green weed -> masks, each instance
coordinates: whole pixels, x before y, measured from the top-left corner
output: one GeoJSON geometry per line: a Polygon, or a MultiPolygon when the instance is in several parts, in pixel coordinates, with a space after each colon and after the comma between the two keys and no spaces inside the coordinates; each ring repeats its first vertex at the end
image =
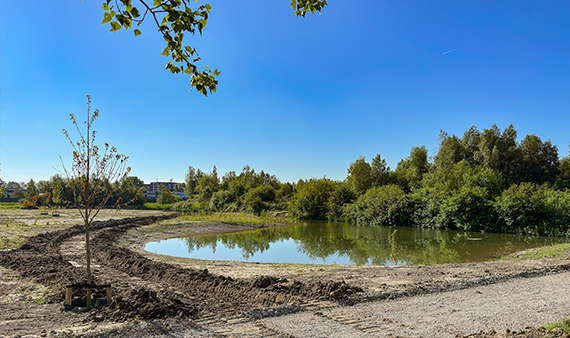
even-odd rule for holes
{"type": "Polygon", "coordinates": [[[562,320],[547,325],[543,325],[544,328],[548,330],[552,330],[557,328],[561,328],[562,329],[568,333],[570,333],[570,319],[565,316],[567,315],[565,315],[562,320]]]}

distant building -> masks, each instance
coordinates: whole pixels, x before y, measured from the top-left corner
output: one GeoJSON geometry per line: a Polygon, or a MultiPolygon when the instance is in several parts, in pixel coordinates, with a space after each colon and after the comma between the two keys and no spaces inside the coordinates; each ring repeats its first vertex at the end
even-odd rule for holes
{"type": "Polygon", "coordinates": [[[146,199],[156,199],[158,196],[160,190],[160,186],[164,186],[170,190],[173,194],[183,199],[187,199],[189,197],[183,192],[178,192],[174,191],[174,188],[177,183],[178,182],[160,182],[156,181],[158,182],[152,182],[149,184],[145,184],[147,190],[145,194],[146,199]]]}
{"type": "Polygon", "coordinates": [[[158,193],[159,191],[159,187],[162,186],[166,186],[170,191],[174,191],[174,187],[176,183],[176,182],[169,181],[171,182],[160,182],[156,181],[158,182],[151,182],[150,184],[146,184],[147,190],[147,192],[151,192],[150,193],[154,192],[158,193]]]}
{"type": "MultiPolygon", "coordinates": [[[[11,198],[12,194],[17,190],[22,188],[9,188],[5,190],[6,197],[11,198]]],[[[27,190],[25,188],[21,190],[24,192],[24,194],[27,190]]]]}

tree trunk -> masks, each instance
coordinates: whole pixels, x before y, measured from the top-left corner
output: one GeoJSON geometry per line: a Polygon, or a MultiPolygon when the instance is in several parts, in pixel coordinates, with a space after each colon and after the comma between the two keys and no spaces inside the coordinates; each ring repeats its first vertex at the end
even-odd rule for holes
{"type": "MultiPolygon", "coordinates": [[[[87,284],[90,285],[92,284],[92,279],[90,263],[90,236],[89,222],[90,221],[86,220],[85,225],[85,239],[86,257],[87,279],[87,284]]],[[[89,309],[91,308],[91,289],[87,287],[86,304],[86,308],[89,309]]]]}

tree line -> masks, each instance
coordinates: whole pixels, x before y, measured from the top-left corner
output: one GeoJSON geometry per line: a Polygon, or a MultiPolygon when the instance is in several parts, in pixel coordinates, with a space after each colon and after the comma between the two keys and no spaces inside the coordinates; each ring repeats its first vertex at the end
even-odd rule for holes
{"type": "MultiPolygon", "coordinates": [[[[49,180],[40,180],[36,182],[32,179],[26,183],[13,181],[5,182],[0,179],[0,197],[4,197],[7,189],[15,189],[12,193],[10,197],[14,199],[25,200],[31,201],[34,196],[47,193],[51,194],[49,205],[53,206],[64,207],[70,205],[74,200],[73,188],[78,185],[58,174],[54,174],[49,180]]],[[[111,182],[105,179],[98,188],[103,191],[115,191],[106,203],[107,206],[120,205],[126,203],[134,205],[143,205],[145,202],[145,194],[146,188],[143,181],[135,176],[130,176],[119,182],[111,182]]],[[[38,205],[46,205],[46,199],[42,198],[37,201],[38,205]]]]}
{"type": "Polygon", "coordinates": [[[480,131],[475,127],[470,127],[461,137],[441,131],[435,155],[430,159],[425,146],[412,148],[408,157],[402,159],[394,170],[390,169],[380,155],[376,155],[369,164],[362,155],[349,165],[345,181],[334,181],[324,178],[298,182],[296,192],[290,202],[289,210],[293,216],[302,219],[328,219],[345,220],[362,225],[395,225],[482,231],[564,236],[570,235],[570,156],[560,159],[557,147],[549,141],[543,141],[535,134],[527,135],[518,143],[517,133],[512,125],[501,130],[494,124],[491,128],[480,131]]]}
{"type": "MultiPolygon", "coordinates": [[[[210,173],[189,166],[183,183],[176,184],[175,191],[184,191],[190,198],[184,201],[162,186],[156,202],[163,204],[172,204],[171,208],[178,211],[245,212],[256,214],[287,211],[291,218],[302,220],[323,219],[348,221],[360,225],[392,225],[545,235],[570,235],[570,156],[560,158],[557,147],[550,140],[544,141],[534,134],[526,135],[519,143],[516,131],[512,125],[502,130],[495,125],[480,132],[476,127],[468,128],[462,136],[450,135],[444,131],[440,133],[436,152],[431,158],[425,146],[412,147],[409,155],[398,163],[395,169],[391,169],[379,153],[369,162],[361,156],[348,166],[345,180],[332,180],[326,177],[302,179],[294,183],[282,182],[275,176],[263,171],[257,172],[247,165],[238,173],[230,171],[220,177],[215,165],[210,173]]],[[[34,195],[45,192],[52,192],[52,203],[63,205],[72,198],[71,184],[57,174],[49,180],[21,184],[14,182],[5,183],[3,188],[17,188],[13,196],[30,199],[34,195]]],[[[144,183],[136,177],[129,177],[121,183],[104,182],[106,186],[114,184],[115,192],[108,205],[129,201],[137,205],[144,205],[144,183]]]]}

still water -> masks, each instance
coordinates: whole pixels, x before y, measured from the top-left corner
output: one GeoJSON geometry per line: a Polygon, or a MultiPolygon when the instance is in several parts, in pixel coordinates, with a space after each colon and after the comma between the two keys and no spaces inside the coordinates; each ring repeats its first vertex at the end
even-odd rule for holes
{"type": "Polygon", "coordinates": [[[220,260],[274,263],[338,264],[375,265],[459,263],[492,260],[508,254],[530,248],[569,241],[563,238],[536,237],[517,235],[477,233],[447,230],[438,230],[401,227],[370,227],[356,226],[345,223],[323,222],[308,222],[288,226],[223,234],[174,238],[148,243],[145,248],[149,252],[180,257],[187,257],[210,260],[220,260]]]}

